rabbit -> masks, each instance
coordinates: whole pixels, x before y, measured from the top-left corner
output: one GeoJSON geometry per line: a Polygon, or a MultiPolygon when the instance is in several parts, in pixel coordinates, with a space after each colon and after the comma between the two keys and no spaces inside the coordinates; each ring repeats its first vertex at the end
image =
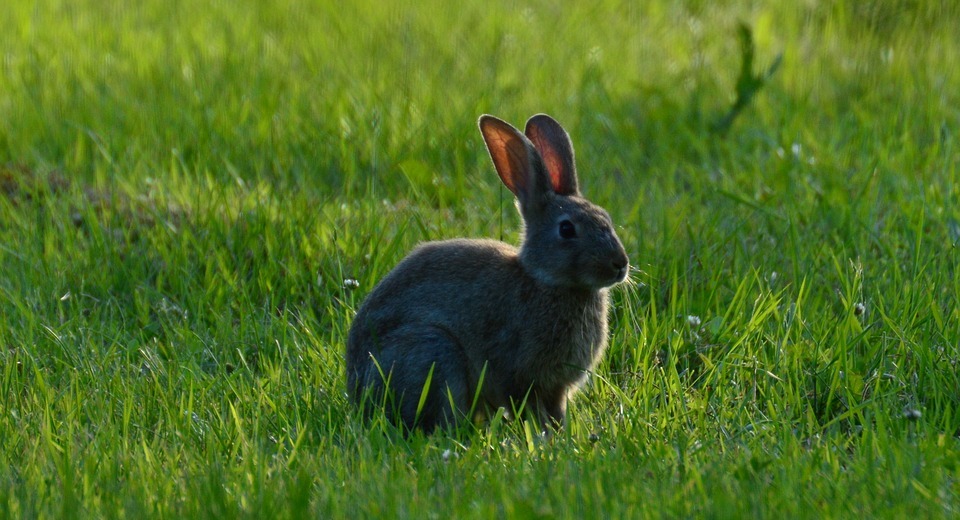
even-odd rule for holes
{"type": "Polygon", "coordinates": [[[418,427],[428,433],[464,420],[490,419],[490,412],[526,410],[544,435],[565,425],[567,402],[597,364],[607,345],[608,288],[625,280],[629,268],[628,257],[607,212],[580,195],[572,144],[566,131],[551,117],[542,113],[529,118],[524,133],[494,116],[482,115],[478,125],[501,182],[515,195],[524,226],[520,248],[491,239],[455,239],[421,243],[378,284],[358,309],[345,344],[348,395],[369,415],[373,406],[384,406],[388,419],[402,422],[409,432],[418,427]]]}

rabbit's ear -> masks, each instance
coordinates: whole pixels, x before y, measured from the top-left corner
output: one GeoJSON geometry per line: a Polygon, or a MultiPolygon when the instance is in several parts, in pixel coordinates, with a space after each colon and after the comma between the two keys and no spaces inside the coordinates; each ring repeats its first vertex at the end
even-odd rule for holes
{"type": "Polygon", "coordinates": [[[537,114],[529,119],[526,124],[525,133],[541,156],[545,167],[548,173],[553,191],[560,195],[575,195],[579,193],[572,144],[568,135],[559,123],[546,114],[537,114]]]}
{"type": "Polygon", "coordinates": [[[531,159],[531,152],[535,152],[527,139],[516,129],[508,123],[489,115],[483,115],[479,120],[479,126],[489,153],[496,169],[503,183],[521,200],[526,199],[530,179],[531,159]]]}

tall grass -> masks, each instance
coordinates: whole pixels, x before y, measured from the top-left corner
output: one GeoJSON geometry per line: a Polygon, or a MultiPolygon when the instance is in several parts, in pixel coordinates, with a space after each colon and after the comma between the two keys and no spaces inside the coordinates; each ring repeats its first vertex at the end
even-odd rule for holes
{"type": "Polygon", "coordinates": [[[951,2],[834,2],[793,5],[696,2],[483,4],[331,2],[45,2],[8,1],[0,10],[0,515],[7,517],[303,517],[400,517],[954,516],[960,506],[960,389],[958,151],[960,128],[960,12],[951,2]],[[461,235],[517,239],[519,222],[485,155],[474,121],[483,112],[517,123],[543,110],[571,130],[585,194],[611,210],[634,266],[630,282],[615,291],[610,351],[571,409],[568,429],[545,443],[522,424],[497,421],[484,428],[405,438],[380,417],[364,424],[345,399],[342,350],[354,310],[379,279],[418,241],[461,235]],[[739,24],[751,27],[759,71],[782,54],[782,64],[722,136],[714,128],[735,101],[740,59],[739,24]]]}

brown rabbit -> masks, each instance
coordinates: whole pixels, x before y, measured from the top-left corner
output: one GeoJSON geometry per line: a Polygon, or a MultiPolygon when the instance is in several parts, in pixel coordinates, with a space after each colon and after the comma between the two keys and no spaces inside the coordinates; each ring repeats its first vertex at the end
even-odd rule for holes
{"type": "Polygon", "coordinates": [[[502,408],[509,412],[523,407],[537,419],[541,428],[564,425],[567,401],[597,363],[607,345],[607,288],[626,279],[629,261],[607,212],[580,196],[572,146],[566,131],[551,117],[541,114],[528,119],[524,135],[504,121],[488,115],[480,117],[479,126],[491,158],[503,183],[515,194],[525,226],[520,249],[499,241],[480,239],[455,239],[421,244],[378,284],[358,311],[347,339],[347,386],[353,400],[365,407],[385,405],[388,417],[401,419],[406,428],[422,427],[427,432],[465,417],[471,410],[481,414],[502,408]]]}

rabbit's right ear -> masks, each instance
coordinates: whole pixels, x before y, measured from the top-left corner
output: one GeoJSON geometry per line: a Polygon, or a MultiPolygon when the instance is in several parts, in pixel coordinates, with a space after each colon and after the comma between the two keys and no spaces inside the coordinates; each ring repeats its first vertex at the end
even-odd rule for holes
{"type": "Polygon", "coordinates": [[[545,114],[537,114],[529,119],[525,128],[525,133],[541,156],[550,180],[551,188],[555,193],[562,195],[579,195],[573,148],[568,134],[557,121],[545,114]]]}
{"type": "Polygon", "coordinates": [[[531,152],[537,153],[527,138],[511,125],[493,116],[484,115],[479,118],[479,126],[488,151],[501,180],[521,201],[526,198],[530,179],[529,173],[533,157],[531,152]]]}

